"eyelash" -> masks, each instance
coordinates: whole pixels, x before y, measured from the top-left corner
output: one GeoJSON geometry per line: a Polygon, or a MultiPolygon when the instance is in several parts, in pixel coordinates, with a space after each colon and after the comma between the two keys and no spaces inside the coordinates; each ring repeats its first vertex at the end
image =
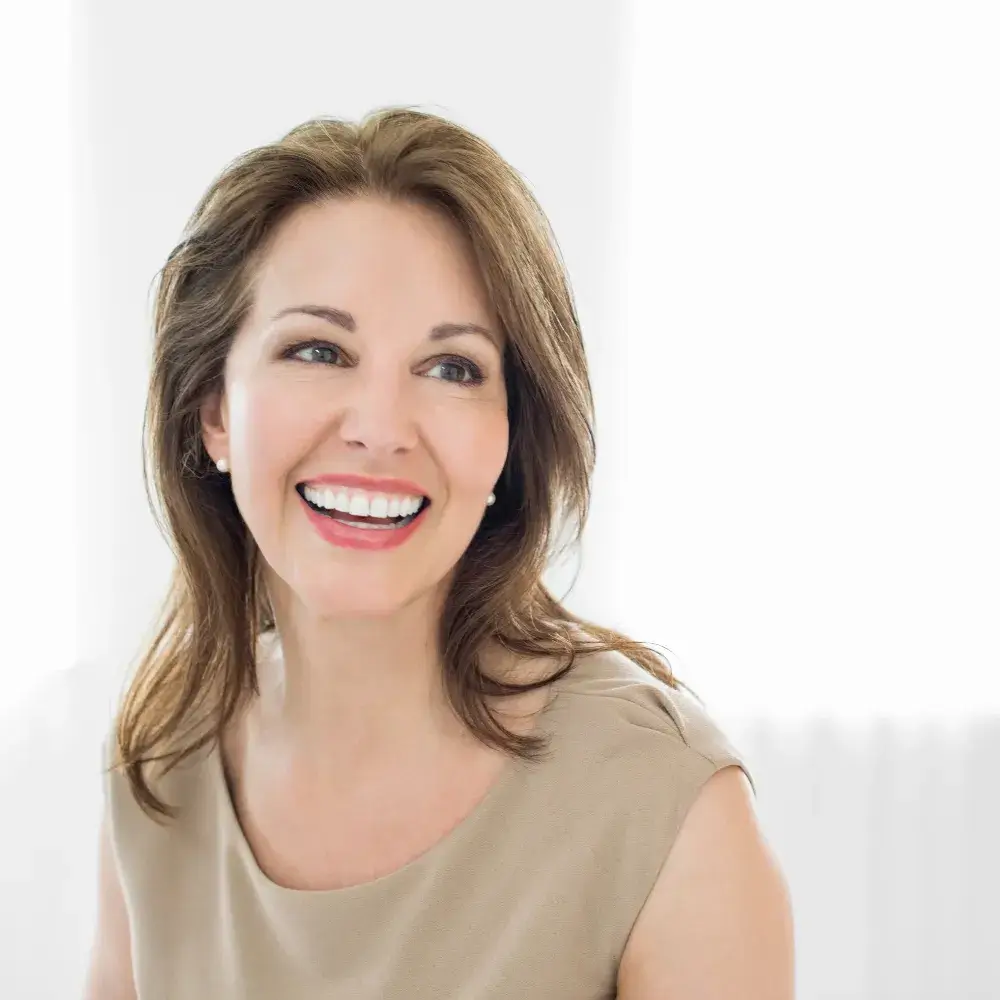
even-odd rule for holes
{"type": "MultiPolygon", "coordinates": [[[[465,368],[470,377],[465,380],[441,380],[453,384],[469,387],[480,386],[485,380],[485,376],[479,367],[469,359],[457,356],[443,356],[435,359],[436,364],[444,363],[456,365],[465,368]]],[[[282,352],[281,358],[301,361],[301,359],[295,359],[294,355],[308,348],[323,348],[335,350],[341,353],[345,353],[337,345],[321,340],[309,340],[289,347],[282,352]]],[[[302,363],[309,364],[312,362],[302,361],[302,363]]]]}

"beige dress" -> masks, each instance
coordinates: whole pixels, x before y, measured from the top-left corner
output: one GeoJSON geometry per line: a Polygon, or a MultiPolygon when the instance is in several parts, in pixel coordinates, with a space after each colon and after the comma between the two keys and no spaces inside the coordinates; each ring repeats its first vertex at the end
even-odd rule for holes
{"type": "Polygon", "coordinates": [[[481,1000],[595,1000],[615,997],[617,971],[629,934],[690,806],[711,774],[732,763],[741,766],[757,793],[746,763],[702,705],[685,690],[673,690],[618,653],[581,656],[569,674],[553,684],[553,696],[537,725],[551,736],[551,758],[535,764],[510,760],[478,806],[440,841],[407,865],[372,881],[332,891],[303,891],[278,886],[261,871],[238,822],[215,744],[194,755],[163,779],[159,791],[182,812],[172,824],[159,826],[138,809],[123,775],[113,771],[105,778],[113,844],[131,927],[133,966],[139,1000],[441,1000],[448,997],[481,1000]]]}

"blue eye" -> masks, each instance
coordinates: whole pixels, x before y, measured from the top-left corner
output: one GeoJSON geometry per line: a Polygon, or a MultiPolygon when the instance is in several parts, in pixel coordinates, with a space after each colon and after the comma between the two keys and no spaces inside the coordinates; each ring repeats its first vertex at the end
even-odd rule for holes
{"type": "Polygon", "coordinates": [[[310,342],[294,345],[282,354],[282,358],[290,358],[306,350],[315,351],[335,351],[339,354],[340,348],[328,343],[320,341],[310,341],[310,342]]]}
{"type": "Polygon", "coordinates": [[[460,372],[464,372],[468,377],[455,379],[448,378],[443,380],[469,385],[480,385],[484,380],[482,373],[476,365],[466,359],[454,357],[440,360],[435,364],[433,368],[447,368],[456,369],[460,372]]]}

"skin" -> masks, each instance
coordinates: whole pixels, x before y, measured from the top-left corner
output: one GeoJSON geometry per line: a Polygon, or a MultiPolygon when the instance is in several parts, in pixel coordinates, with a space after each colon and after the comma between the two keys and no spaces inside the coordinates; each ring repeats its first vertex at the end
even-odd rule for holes
{"type": "MultiPolygon", "coordinates": [[[[321,795],[341,803],[358,788],[416,785],[426,790],[428,775],[496,769],[497,755],[473,748],[462,724],[446,707],[440,687],[441,658],[435,637],[440,608],[455,566],[477,529],[507,456],[509,430],[500,331],[468,243],[450,221],[430,208],[367,197],[304,207],[284,223],[260,273],[252,313],[238,332],[226,364],[224,391],[202,407],[203,440],[211,457],[228,459],[235,499],[266,560],[265,575],[280,638],[260,665],[261,694],[224,744],[235,771],[254,771],[259,788],[295,787],[300,801],[321,795]],[[294,486],[316,475],[342,472],[407,478],[433,499],[424,524],[400,549],[368,552],[332,546],[319,537],[306,518],[294,486]],[[304,304],[331,306],[353,314],[357,330],[350,332],[319,318],[296,313],[272,322],[277,311],[304,304]],[[444,322],[480,324],[494,336],[465,333],[439,342],[427,339],[432,326],[444,322]],[[314,337],[325,345],[282,358],[283,352],[314,337]]],[[[533,707],[538,699],[524,696],[504,708],[533,707]]]]}

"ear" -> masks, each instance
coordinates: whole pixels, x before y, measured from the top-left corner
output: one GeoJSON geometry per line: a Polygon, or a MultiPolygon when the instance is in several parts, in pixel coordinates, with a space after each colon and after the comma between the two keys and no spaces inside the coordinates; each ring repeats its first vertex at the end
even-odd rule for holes
{"type": "Polygon", "coordinates": [[[213,462],[224,456],[229,456],[228,411],[228,404],[223,390],[215,390],[206,398],[199,410],[203,443],[213,462]]]}

